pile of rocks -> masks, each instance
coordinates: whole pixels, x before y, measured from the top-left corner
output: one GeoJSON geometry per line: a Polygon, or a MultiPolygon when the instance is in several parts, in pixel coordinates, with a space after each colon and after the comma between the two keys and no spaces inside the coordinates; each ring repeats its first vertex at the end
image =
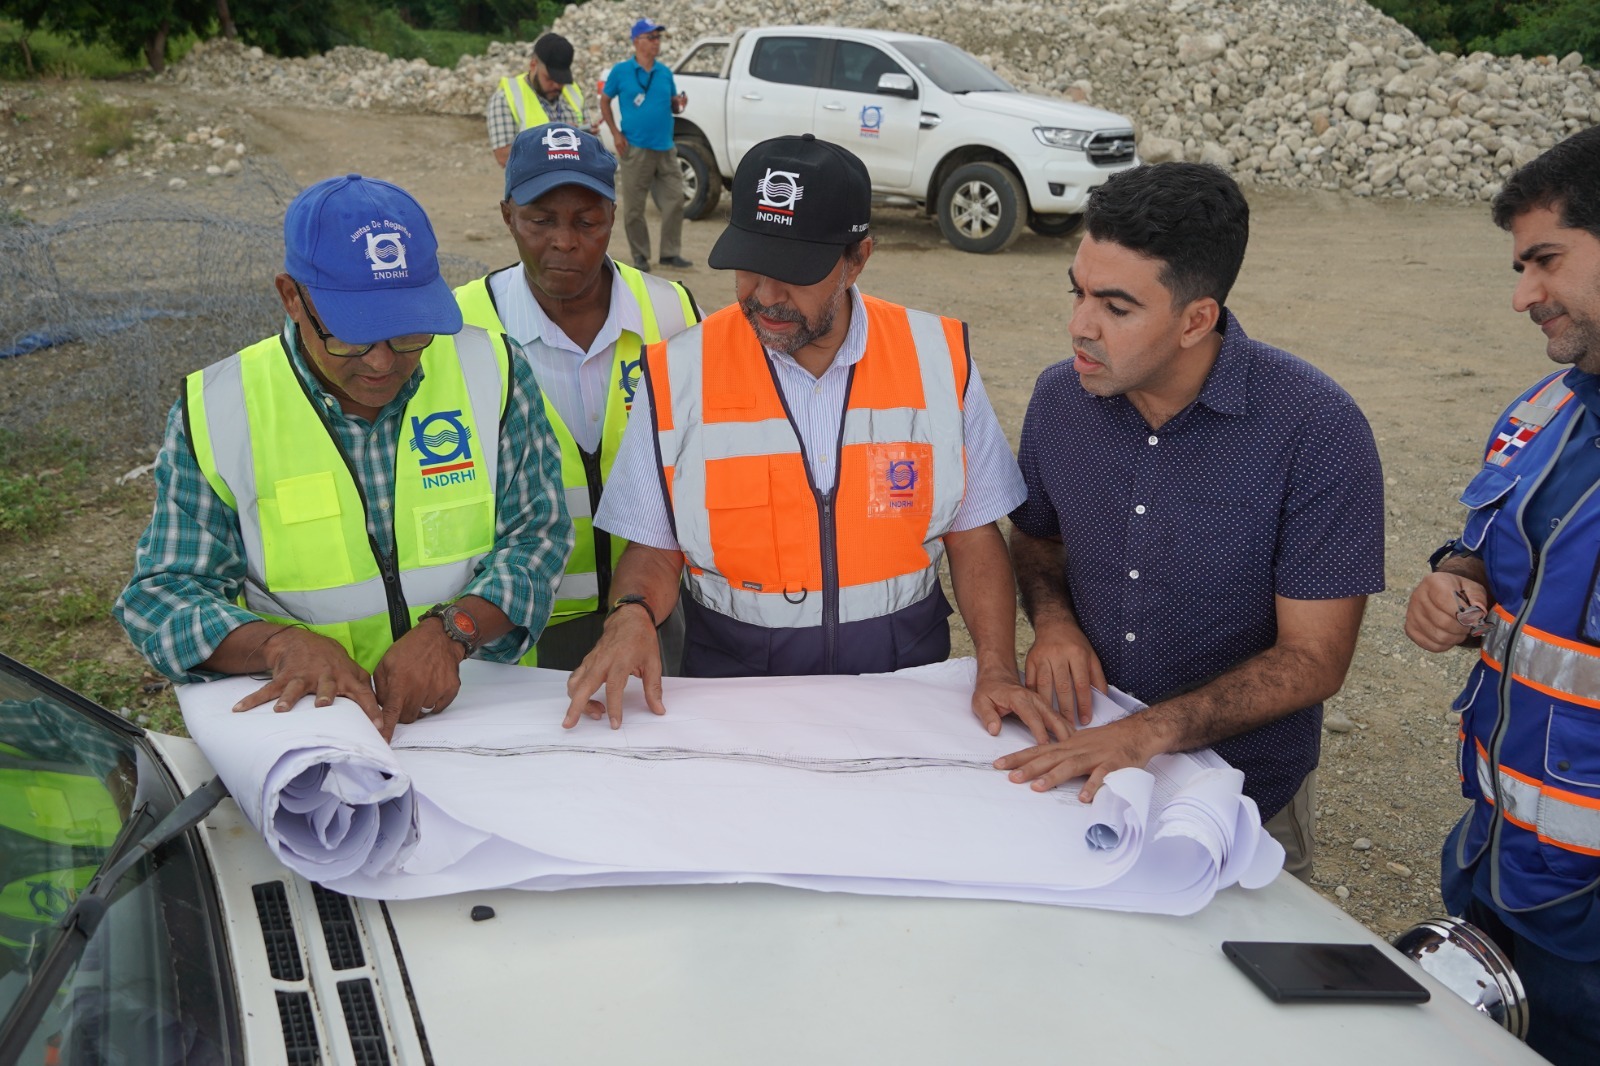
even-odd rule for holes
{"type": "MultiPolygon", "coordinates": [[[[1133,118],[1145,160],[1189,159],[1218,163],[1248,182],[1302,188],[1344,189],[1359,195],[1490,199],[1511,169],[1572,132],[1600,121],[1600,72],[1584,67],[1580,56],[1520,58],[1434,53],[1411,32],[1359,0],[1179,0],[1063,5],[1041,0],[708,0],[656,0],[651,15],[671,28],[667,58],[702,35],[727,33],[740,26],[822,23],[908,31],[948,40],[975,54],[1025,91],[1085,100],[1133,118]]],[[[168,76],[201,89],[236,88],[297,103],[477,114],[500,77],[526,68],[529,44],[497,44],[448,71],[346,47],[306,60],[281,60],[225,41],[198,48],[168,76]]],[[[575,43],[579,82],[589,87],[628,52],[627,29],[637,12],[617,4],[592,2],[568,7],[554,28],[575,43]]]]}

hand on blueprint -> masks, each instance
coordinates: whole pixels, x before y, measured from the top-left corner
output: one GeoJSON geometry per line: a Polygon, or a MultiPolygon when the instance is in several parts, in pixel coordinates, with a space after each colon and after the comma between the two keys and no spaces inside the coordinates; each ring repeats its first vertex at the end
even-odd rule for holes
{"type": "Polygon", "coordinates": [[[991,735],[999,735],[1004,715],[1013,715],[1029,730],[1038,744],[1046,744],[1052,736],[1063,741],[1074,732],[1070,722],[1052,709],[1047,700],[1019,682],[1012,670],[978,675],[972,697],[973,712],[991,735]]]}
{"type": "Polygon", "coordinates": [[[1092,712],[1092,689],[1106,692],[1107,684],[1102,667],[1086,636],[1075,626],[1056,625],[1037,631],[1036,639],[1025,660],[1026,685],[1049,703],[1053,698],[1062,715],[1071,720],[1075,709],[1078,724],[1088,725],[1092,712]]]}
{"type": "Polygon", "coordinates": [[[995,761],[995,768],[1010,771],[1010,780],[1018,783],[1031,782],[1034,790],[1045,791],[1078,777],[1089,778],[1078,795],[1081,802],[1090,802],[1108,773],[1128,767],[1145,768],[1150,759],[1164,750],[1141,712],[1095,728],[1080,730],[1064,741],[1040,745],[1007,755],[995,761]]]}
{"type": "Polygon", "coordinates": [[[466,649],[445,634],[437,620],[431,620],[407,632],[387,650],[374,671],[373,680],[382,717],[375,723],[386,740],[392,740],[395,724],[411,724],[422,716],[441,712],[453,702],[460,689],[459,668],[466,649]]]}
{"type": "Polygon", "coordinates": [[[298,626],[276,630],[262,643],[260,650],[268,665],[272,681],[234,704],[232,711],[239,712],[276,700],[274,711],[281,713],[290,710],[305,696],[315,696],[314,705],[321,708],[331,705],[335,697],[344,696],[358,704],[376,726],[382,718],[378,700],[373,690],[370,675],[353,660],[338,642],[298,626]]]}
{"type": "Polygon", "coordinates": [[[572,728],[584,714],[595,720],[607,714],[612,729],[621,728],[622,702],[629,677],[636,676],[642,679],[647,707],[658,716],[667,713],[662,698],[662,669],[658,637],[648,612],[636,608],[614,612],[607,621],[601,639],[567,680],[567,691],[572,700],[563,721],[563,728],[572,728]],[[605,704],[591,698],[603,685],[606,689],[605,704]]]}

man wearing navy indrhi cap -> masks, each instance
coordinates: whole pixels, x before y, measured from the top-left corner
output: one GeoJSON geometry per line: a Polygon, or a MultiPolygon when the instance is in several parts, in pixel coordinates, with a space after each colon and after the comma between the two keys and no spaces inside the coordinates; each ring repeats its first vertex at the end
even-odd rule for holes
{"type": "Polygon", "coordinates": [[[659,264],[682,269],[693,265],[680,255],[684,200],[681,170],[674,144],[674,115],[682,110],[688,98],[677,91],[672,71],[658,60],[666,26],[642,17],[630,28],[634,55],[613,67],[604,84],[601,99],[602,118],[612,135],[621,164],[625,230],[635,268],[650,271],[650,238],[645,216],[646,195],[654,199],[662,215],[659,264]],[[613,111],[613,99],[621,112],[620,129],[613,111]]]}
{"type": "Polygon", "coordinates": [[[687,677],[879,673],[944,660],[950,652],[949,604],[939,586],[940,559],[948,552],[954,590],[978,660],[972,705],[983,727],[998,734],[1003,715],[1016,714],[1041,742],[1066,728],[1045,702],[1018,682],[1014,638],[1015,587],[997,520],[1025,498],[1023,482],[970,358],[965,324],[862,295],[855,285],[871,254],[871,182],[862,161],[839,146],[807,136],[765,140],[746,153],[735,174],[730,223],[711,252],[711,266],[734,271],[736,303],[646,353],[644,380],[595,523],[631,542],[616,571],[610,618],[597,648],[572,676],[566,724],[605,713],[618,725],[627,678],[640,675],[650,709],[665,712],[652,622],[666,617],[685,588],[686,641],[682,669],[687,677]],[[607,707],[589,700],[604,685],[607,707]]]}
{"type": "Polygon", "coordinates": [[[115,610],[130,638],[156,669],[178,683],[242,674],[268,674],[272,680],[234,707],[241,711],[270,702],[285,712],[308,696],[320,707],[343,695],[359,704],[387,739],[397,725],[446,708],[459,690],[458,664],[468,655],[515,662],[543,629],[572,538],[560,487],[560,464],[532,374],[501,338],[464,322],[439,268],[436,238],[422,207],[406,191],[383,181],[351,175],[318,182],[296,197],[285,214],[285,270],[274,279],[286,316],[281,332],[189,376],[169,419],[157,465],[155,513],[138,546],[134,573],[115,610]]]}
{"type": "MultiPolygon", "coordinates": [[[[545,409],[561,450],[564,485],[575,538],[551,619],[537,646],[537,665],[559,669],[575,668],[598,640],[615,564],[627,542],[593,526],[592,517],[616,454],[639,381],[643,346],[681,332],[700,317],[690,293],[682,286],[615,262],[607,255],[615,214],[615,160],[595,136],[567,124],[553,123],[522,131],[511,146],[500,213],[518,252],[518,262],[459,288],[456,294],[466,321],[496,334],[505,333],[520,345],[544,395],[545,409]]],[[[671,669],[681,644],[681,618],[666,654],[671,669]]]]}

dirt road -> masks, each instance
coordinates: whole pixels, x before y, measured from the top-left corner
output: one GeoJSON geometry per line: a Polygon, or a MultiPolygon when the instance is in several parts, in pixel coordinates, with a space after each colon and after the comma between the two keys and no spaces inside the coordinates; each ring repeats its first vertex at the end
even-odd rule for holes
{"type": "MultiPolygon", "coordinates": [[[[1468,663],[1464,656],[1434,658],[1418,652],[1399,631],[1406,597],[1432,548],[1451,534],[1459,516],[1453,498],[1471,472],[1490,420],[1506,401],[1547,367],[1540,334],[1510,310],[1509,245],[1481,207],[1252,192],[1253,238],[1231,306],[1250,334],[1306,357],[1346,387],[1364,408],[1376,432],[1386,472],[1389,591],[1373,598],[1349,682],[1329,710],[1354,722],[1351,732],[1326,734],[1321,777],[1316,885],[1353,914],[1381,933],[1392,934],[1437,908],[1437,844],[1461,810],[1454,766],[1455,727],[1446,710],[1468,663]]],[[[942,244],[932,223],[909,209],[887,208],[873,217],[878,246],[862,282],[866,291],[968,320],[978,364],[1012,443],[1039,370],[1065,356],[1066,272],[1074,244],[1025,235],[1003,256],[964,255],[942,244]]],[[[477,119],[261,108],[239,100],[247,114],[229,116],[256,158],[269,157],[302,183],[352,170],[404,184],[427,206],[445,249],[498,267],[515,257],[497,213],[502,181],[477,119]]],[[[685,255],[700,266],[672,275],[686,282],[707,311],[731,301],[731,277],[704,268],[707,251],[726,220],[727,198],[714,218],[686,225],[685,255]]],[[[132,505],[87,549],[62,539],[68,551],[94,552],[108,570],[120,570],[143,519],[132,505]]],[[[619,226],[612,251],[627,256],[619,226]]]]}

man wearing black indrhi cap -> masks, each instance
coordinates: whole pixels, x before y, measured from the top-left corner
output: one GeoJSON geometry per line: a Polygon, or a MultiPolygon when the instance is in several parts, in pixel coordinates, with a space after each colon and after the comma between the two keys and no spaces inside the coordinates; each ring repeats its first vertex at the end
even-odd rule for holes
{"type": "Polygon", "coordinates": [[[978,657],[973,711],[992,734],[1005,714],[1016,714],[1039,739],[1066,728],[1042,700],[1018,683],[1014,649],[1014,582],[996,520],[1025,497],[1021,479],[969,355],[965,324],[862,295],[854,286],[872,254],[870,179],[860,159],[838,146],[806,135],[762,141],[743,158],[734,177],[731,223],[711,252],[711,266],[735,271],[737,302],[646,353],[645,374],[595,524],[631,542],[616,570],[605,634],[569,682],[568,727],[584,713],[619,724],[626,678],[640,675],[651,711],[665,713],[653,624],[671,612],[683,582],[686,636],[682,671],[687,677],[879,673],[940,661],[949,655],[948,604],[938,584],[939,559],[948,551],[954,590],[978,657]],[[605,685],[606,707],[590,700],[605,685]]]}

